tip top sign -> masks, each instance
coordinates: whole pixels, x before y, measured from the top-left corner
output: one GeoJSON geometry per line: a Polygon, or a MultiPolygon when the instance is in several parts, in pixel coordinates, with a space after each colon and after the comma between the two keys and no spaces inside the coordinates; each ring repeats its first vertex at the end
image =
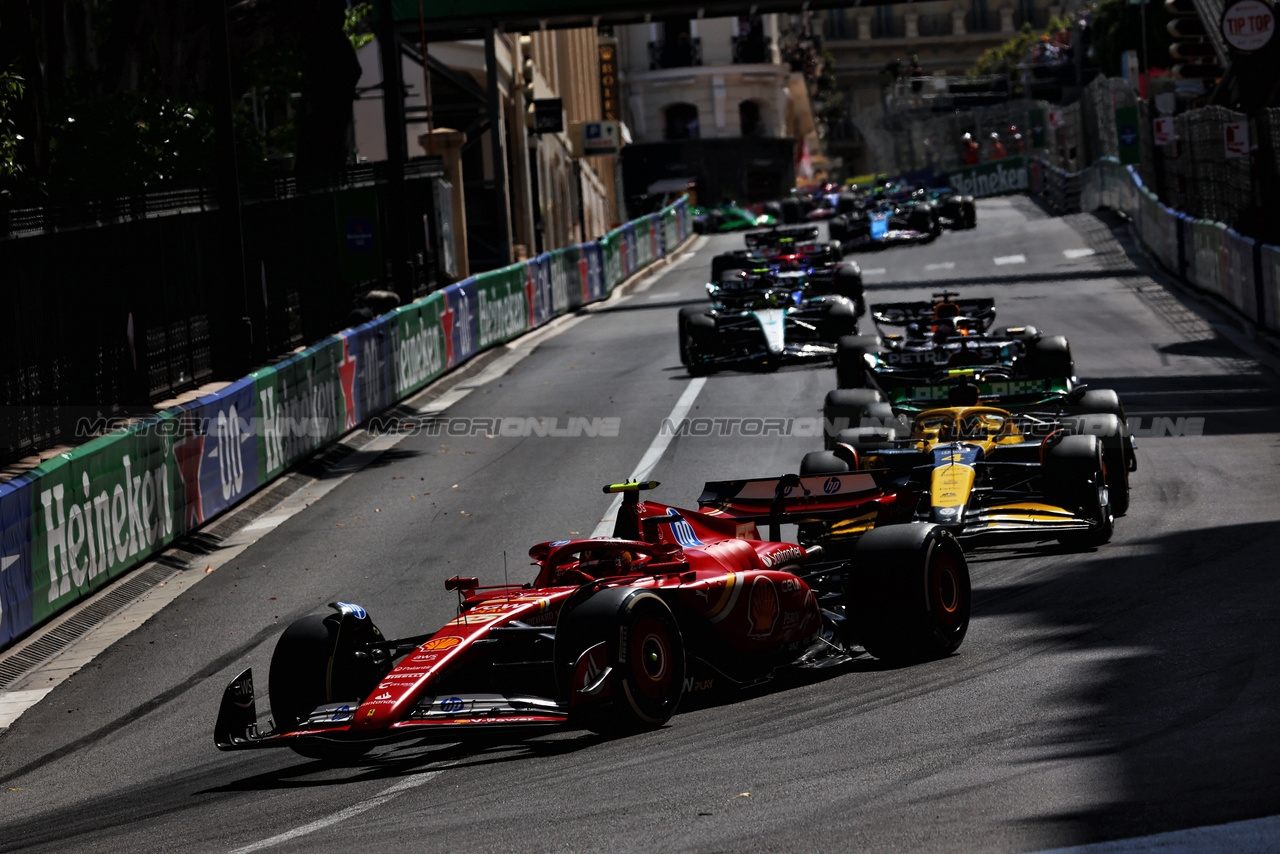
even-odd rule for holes
{"type": "Polygon", "coordinates": [[[1231,47],[1240,52],[1251,53],[1266,47],[1273,37],[1275,30],[1275,14],[1270,5],[1260,0],[1238,0],[1226,8],[1222,18],[1221,29],[1224,38],[1231,47]]]}

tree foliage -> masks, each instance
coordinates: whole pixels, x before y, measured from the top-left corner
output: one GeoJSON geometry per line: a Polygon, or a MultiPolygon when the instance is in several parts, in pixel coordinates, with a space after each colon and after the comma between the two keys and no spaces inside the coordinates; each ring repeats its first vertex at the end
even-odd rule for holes
{"type": "Polygon", "coordinates": [[[989,49],[979,56],[974,65],[967,73],[971,76],[998,75],[1010,77],[1016,80],[1019,76],[1017,66],[1025,61],[1031,48],[1045,35],[1051,37],[1060,30],[1072,28],[1073,21],[1065,16],[1049,20],[1047,29],[1038,32],[1028,23],[1024,23],[1018,34],[1002,44],[989,49]]]}
{"type": "Polygon", "coordinates": [[[17,104],[23,96],[23,79],[10,69],[0,72],[0,180],[16,177],[23,168],[17,157],[18,144],[22,138],[17,129],[13,114],[17,104]]]}
{"type": "Polygon", "coordinates": [[[318,172],[340,168],[346,162],[350,109],[360,68],[353,49],[367,34],[368,4],[349,5],[348,0],[225,0],[230,40],[231,91],[219,90],[212,35],[219,6],[206,0],[0,0],[0,83],[0,190],[10,194],[7,204],[34,204],[48,198],[91,198],[216,184],[213,107],[217,99],[232,98],[241,177],[248,181],[286,173],[293,165],[318,172]]]}
{"type": "MultiPolygon", "coordinates": [[[[1123,0],[1101,0],[1094,9],[1091,23],[1094,57],[1101,72],[1108,76],[1121,76],[1121,54],[1127,50],[1143,51],[1142,7],[1123,0]]],[[[1170,19],[1162,3],[1148,2],[1146,8],[1146,49],[1150,54],[1143,61],[1144,67],[1168,68],[1171,64],[1169,50],[1172,40],[1166,26],[1170,19]]]]}

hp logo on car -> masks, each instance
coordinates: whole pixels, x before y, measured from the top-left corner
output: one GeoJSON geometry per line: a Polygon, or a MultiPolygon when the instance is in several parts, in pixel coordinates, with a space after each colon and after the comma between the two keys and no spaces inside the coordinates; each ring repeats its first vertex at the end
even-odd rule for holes
{"type": "Polygon", "coordinates": [[[454,713],[462,711],[464,707],[463,701],[457,697],[452,697],[440,701],[440,707],[442,712],[449,713],[454,713]]]}
{"type": "Polygon", "coordinates": [[[824,482],[823,487],[825,494],[834,494],[840,489],[841,485],[840,479],[836,477],[830,477],[824,482]]]}

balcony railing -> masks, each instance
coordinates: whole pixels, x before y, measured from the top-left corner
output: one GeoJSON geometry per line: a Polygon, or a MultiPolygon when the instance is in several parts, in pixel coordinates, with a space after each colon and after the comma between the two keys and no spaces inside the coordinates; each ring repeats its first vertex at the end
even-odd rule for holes
{"type": "Polygon", "coordinates": [[[733,64],[758,64],[771,62],[771,38],[754,35],[732,37],[732,48],[733,64]]]}
{"type": "Polygon", "coordinates": [[[702,66],[702,55],[700,38],[694,37],[689,39],[650,41],[648,45],[650,60],[650,70],[702,66]]]}

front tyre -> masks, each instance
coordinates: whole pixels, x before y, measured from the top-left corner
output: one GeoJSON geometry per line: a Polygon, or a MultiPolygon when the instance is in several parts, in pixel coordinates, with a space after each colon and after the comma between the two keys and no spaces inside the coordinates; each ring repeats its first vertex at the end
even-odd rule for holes
{"type": "MultiPolygon", "coordinates": [[[[268,682],[270,707],[277,730],[283,732],[294,730],[320,705],[348,700],[357,704],[365,699],[378,683],[380,675],[356,656],[357,649],[365,643],[381,640],[382,635],[370,620],[357,621],[342,614],[335,614],[305,616],[291,624],[278,641],[272,656],[268,682]]],[[[304,757],[336,762],[363,756],[372,746],[355,743],[299,743],[290,747],[304,757]]]]}
{"type": "Polygon", "coordinates": [[[955,537],[943,527],[927,523],[912,523],[871,529],[860,538],[843,582],[850,639],[875,657],[890,664],[906,664],[945,657],[959,648],[967,631],[971,608],[971,584],[964,552],[955,537]]]}
{"type": "Polygon", "coordinates": [[[594,732],[614,737],[660,728],[673,716],[684,691],[685,659],[683,639],[675,617],[665,602],[653,592],[631,588],[615,588],[600,591],[562,617],[556,633],[556,658],[562,669],[573,663],[582,652],[603,641],[606,645],[609,673],[607,698],[580,705],[579,722],[594,732]]]}

